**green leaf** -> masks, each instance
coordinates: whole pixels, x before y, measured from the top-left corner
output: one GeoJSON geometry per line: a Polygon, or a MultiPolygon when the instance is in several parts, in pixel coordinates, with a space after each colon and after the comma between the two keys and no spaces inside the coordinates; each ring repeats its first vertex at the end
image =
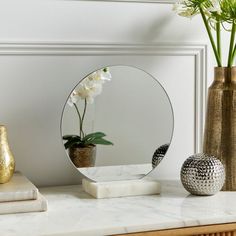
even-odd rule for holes
{"type": "Polygon", "coordinates": [[[87,135],[83,138],[83,142],[84,140],[85,142],[89,140],[92,140],[97,138],[101,138],[106,136],[107,135],[102,132],[94,132],[96,133],[91,133],[87,135]]]}
{"type": "Polygon", "coordinates": [[[113,143],[105,139],[101,138],[98,138],[93,140],[89,143],[94,144],[109,145],[113,145],[113,143]]]}
{"type": "Polygon", "coordinates": [[[67,149],[74,145],[74,144],[78,144],[82,143],[80,137],[74,137],[70,139],[64,144],[64,145],[66,149],[67,149]]]}
{"type": "Polygon", "coordinates": [[[67,149],[71,147],[71,146],[75,143],[71,141],[67,141],[64,145],[65,149],[67,149]]]}
{"type": "Polygon", "coordinates": [[[76,135],[65,135],[61,138],[63,138],[63,140],[69,140],[73,138],[79,138],[80,140],[80,136],[76,135]]]}

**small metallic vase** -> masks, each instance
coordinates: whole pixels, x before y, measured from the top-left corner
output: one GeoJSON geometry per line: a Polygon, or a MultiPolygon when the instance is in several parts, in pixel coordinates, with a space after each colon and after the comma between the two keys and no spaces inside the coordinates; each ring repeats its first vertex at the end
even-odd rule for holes
{"type": "Polygon", "coordinates": [[[166,153],[168,150],[170,144],[165,144],[157,148],[153,155],[152,160],[152,168],[156,168],[160,163],[164,157],[166,153]]]}
{"type": "Polygon", "coordinates": [[[183,164],[181,170],[181,181],[185,189],[189,192],[194,195],[213,195],[219,191],[220,191],[224,183],[225,179],[225,172],[223,164],[218,159],[213,156],[209,156],[203,153],[199,153],[189,157],[183,164]]]}
{"type": "Polygon", "coordinates": [[[215,77],[213,82],[208,91],[208,101],[206,118],[205,122],[204,143],[203,148],[203,152],[209,155],[212,155],[219,159],[223,164],[225,168],[226,176],[226,180],[222,190],[229,191],[236,191],[236,67],[229,68],[227,67],[215,67],[215,77]]]}
{"type": "Polygon", "coordinates": [[[6,127],[2,125],[0,125],[0,183],[2,184],[7,182],[10,180],[14,173],[15,167],[15,163],[14,158],[9,147],[9,146],[7,138],[7,134],[6,127]]]}

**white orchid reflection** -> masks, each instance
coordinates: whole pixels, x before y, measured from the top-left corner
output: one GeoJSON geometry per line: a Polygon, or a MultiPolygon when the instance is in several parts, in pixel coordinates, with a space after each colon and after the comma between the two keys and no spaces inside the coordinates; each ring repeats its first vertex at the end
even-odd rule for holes
{"type": "MultiPolygon", "coordinates": [[[[68,105],[75,108],[75,110],[78,115],[80,123],[80,138],[84,138],[85,134],[83,130],[83,124],[85,117],[85,116],[87,109],[87,104],[92,104],[94,101],[95,97],[102,93],[103,84],[107,81],[110,81],[112,77],[110,72],[108,68],[104,68],[104,69],[99,70],[89,75],[84,79],[82,80],[71,94],[67,102],[68,105]],[[78,101],[82,101],[84,102],[84,106],[82,111],[82,113],[77,105],[78,101]]],[[[102,142],[106,142],[103,139],[102,142]]],[[[106,143],[108,142],[107,140],[106,143]]]]}
{"type": "Polygon", "coordinates": [[[94,102],[94,98],[100,94],[101,94],[102,90],[102,86],[106,81],[110,81],[112,76],[107,67],[106,69],[99,70],[91,74],[84,79],[71,94],[67,102],[69,106],[73,106],[80,100],[86,100],[87,103],[91,104],[94,102]]]}

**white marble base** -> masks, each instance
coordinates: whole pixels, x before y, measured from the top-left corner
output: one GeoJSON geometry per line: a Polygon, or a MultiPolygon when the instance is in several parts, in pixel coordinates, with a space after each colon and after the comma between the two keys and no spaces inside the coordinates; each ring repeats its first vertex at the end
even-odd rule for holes
{"type": "Polygon", "coordinates": [[[83,190],[89,194],[96,198],[111,198],[128,196],[149,195],[156,194],[160,194],[161,186],[159,182],[158,181],[146,178],[142,178],[144,179],[132,180],[119,181],[101,182],[93,182],[87,179],[83,179],[82,182],[83,190]]]}
{"type": "Polygon", "coordinates": [[[95,182],[100,182],[128,180],[135,180],[143,177],[153,170],[151,162],[146,164],[139,164],[127,165],[107,166],[90,167],[86,168],[78,168],[79,172],[81,173],[88,178],[94,181],[95,182]]]}

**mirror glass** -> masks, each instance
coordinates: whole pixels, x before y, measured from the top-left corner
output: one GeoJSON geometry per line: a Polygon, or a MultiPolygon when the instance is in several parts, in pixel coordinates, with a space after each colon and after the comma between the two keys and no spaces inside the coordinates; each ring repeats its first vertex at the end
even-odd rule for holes
{"type": "Polygon", "coordinates": [[[168,148],[171,141],[173,130],[173,113],[171,104],[168,96],[166,92],[159,82],[149,74],[139,69],[128,66],[112,66],[97,70],[84,78],[74,87],[65,104],[61,121],[61,132],[63,140],[63,144],[70,160],[77,169],[85,176],[95,181],[105,181],[131,179],[140,178],[150,172],[161,160],[164,156],[168,148]]]}

